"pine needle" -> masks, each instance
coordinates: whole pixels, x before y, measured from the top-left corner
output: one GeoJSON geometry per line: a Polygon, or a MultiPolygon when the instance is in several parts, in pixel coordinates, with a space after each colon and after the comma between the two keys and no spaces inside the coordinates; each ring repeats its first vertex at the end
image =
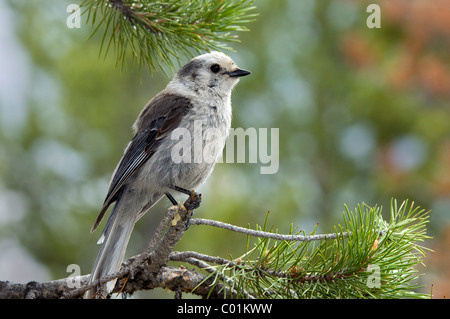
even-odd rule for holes
{"type": "Polygon", "coordinates": [[[162,1],[140,0],[85,0],[82,5],[84,13],[87,17],[87,22],[93,26],[93,31],[90,37],[99,32],[103,32],[99,55],[105,56],[113,49],[116,61],[116,67],[124,68],[125,62],[136,63],[141,67],[146,66],[152,72],[159,69],[167,74],[167,70],[174,71],[179,64],[181,57],[190,57],[203,51],[220,50],[233,50],[227,43],[239,42],[237,32],[249,31],[244,25],[254,21],[256,14],[250,12],[254,9],[253,0],[166,0],[162,1]]]}

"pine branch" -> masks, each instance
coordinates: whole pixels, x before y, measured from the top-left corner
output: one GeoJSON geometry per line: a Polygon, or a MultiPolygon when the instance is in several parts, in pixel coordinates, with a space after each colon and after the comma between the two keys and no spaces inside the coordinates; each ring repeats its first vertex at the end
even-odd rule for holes
{"type": "Polygon", "coordinates": [[[238,36],[234,33],[249,30],[243,25],[252,21],[256,15],[251,13],[253,0],[212,0],[208,1],[200,0],[166,0],[162,1],[140,0],[85,0],[83,14],[87,14],[87,23],[91,23],[94,29],[91,37],[101,29],[104,29],[101,44],[100,53],[106,57],[112,47],[115,51],[116,65],[123,67],[128,55],[140,65],[147,65],[152,72],[159,68],[165,71],[165,66],[174,71],[176,67],[174,61],[179,61],[182,56],[191,56],[202,51],[217,50],[233,50],[224,43],[238,42],[238,36]]]}
{"type": "Polygon", "coordinates": [[[419,244],[427,239],[425,227],[429,219],[426,212],[404,202],[399,207],[394,200],[391,206],[391,218],[389,222],[382,219],[381,208],[359,207],[353,213],[347,209],[344,215],[344,226],[337,226],[335,240],[330,240],[328,235],[317,242],[307,241],[296,243],[291,240],[316,237],[314,230],[309,236],[289,233],[290,240],[273,240],[273,235],[260,237],[255,246],[240,257],[232,261],[214,260],[191,254],[190,258],[202,259],[216,265],[208,265],[209,277],[215,277],[214,282],[219,282],[216,278],[228,278],[222,283],[238,292],[245,291],[237,298],[246,298],[250,296],[258,298],[401,298],[406,297],[425,298],[430,296],[415,291],[418,287],[413,283],[418,276],[415,266],[422,262],[426,249],[419,244]]]}
{"type": "MultiPolygon", "coordinates": [[[[221,285],[217,285],[215,290],[211,291],[212,280],[197,271],[183,267],[163,266],[157,273],[153,273],[148,270],[142,272],[132,279],[127,279],[125,287],[123,280],[118,282],[112,294],[122,293],[131,294],[136,291],[149,290],[157,288],[167,289],[176,292],[194,293],[200,296],[205,296],[209,294],[212,298],[224,298],[224,292],[228,295],[232,295],[237,296],[236,292],[230,292],[228,288],[221,285]]],[[[59,298],[68,299],[81,298],[84,292],[90,288],[87,284],[89,279],[89,275],[67,278],[41,283],[33,281],[25,284],[0,281],[0,299],[55,299],[59,298]],[[72,288],[68,285],[73,281],[78,281],[82,287],[77,289],[72,288]]],[[[106,279],[101,282],[107,282],[106,279]]]]}

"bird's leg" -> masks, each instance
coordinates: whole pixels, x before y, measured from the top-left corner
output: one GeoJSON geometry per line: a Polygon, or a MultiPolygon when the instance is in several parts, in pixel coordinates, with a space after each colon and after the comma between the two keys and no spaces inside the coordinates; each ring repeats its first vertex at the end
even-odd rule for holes
{"type": "Polygon", "coordinates": [[[177,191],[187,195],[191,195],[193,191],[191,190],[186,189],[181,187],[175,186],[171,187],[171,188],[177,191]]]}
{"type": "Polygon", "coordinates": [[[192,210],[196,209],[200,206],[201,200],[201,194],[196,193],[194,190],[189,190],[181,187],[175,186],[171,187],[177,191],[190,196],[188,200],[190,200],[184,203],[185,208],[188,210],[192,210]]]}
{"type": "Polygon", "coordinates": [[[174,206],[178,205],[178,203],[170,193],[167,192],[165,193],[166,195],[173,205],[176,205],[174,206]]]}
{"type": "MultiPolygon", "coordinates": [[[[189,190],[180,187],[174,186],[173,189],[182,193],[189,195],[189,197],[181,206],[187,211],[191,211],[189,218],[186,223],[186,227],[185,230],[189,229],[190,223],[190,219],[193,213],[193,210],[197,209],[200,205],[201,201],[201,194],[196,193],[194,190],[189,191],[189,190]]],[[[179,204],[169,192],[166,192],[165,194],[174,206],[179,206],[179,204]]]]}

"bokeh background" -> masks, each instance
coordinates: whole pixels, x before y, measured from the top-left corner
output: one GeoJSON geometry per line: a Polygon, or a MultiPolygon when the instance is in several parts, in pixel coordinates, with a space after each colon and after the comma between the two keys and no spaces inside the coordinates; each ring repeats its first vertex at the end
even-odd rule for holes
{"type": "MultiPolygon", "coordinates": [[[[260,175],[260,164],[219,164],[208,181],[200,190],[204,199],[195,217],[210,218],[242,226],[262,225],[269,210],[268,226],[287,233],[292,224],[309,232],[319,223],[319,232],[329,232],[341,221],[344,204],[352,209],[359,203],[389,207],[391,199],[409,200],[431,212],[428,234],[434,238],[424,244],[432,249],[419,271],[425,273],[420,282],[434,298],[450,297],[450,58],[450,2],[445,0],[422,1],[404,0],[371,2],[381,5],[381,29],[369,29],[366,24],[368,1],[320,0],[255,0],[257,20],[247,25],[252,31],[239,34],[242,43],[233,45],[237,52],[228,52],[241,67],[252,71],[252,75],[241,80],[233,95],[233,127],[279,128],[280,166],[276,175],[260,175]]],[[[89,230],[102,204],[112,172],[131,136],[131,125],[146,102],[166,85],[169,79],[161,72],[150,75],[148,70],[129,64],[122,72],[114,66],[114,57],[99,58],[100,34],[87,40],[92,30],[83,17],[81,29],[68,29],[66,6],[77,1],[26,0],[2,0],[0,7],[0,279],[17,282],[44,281],[66,277],[68,264],[79,264],[83,274],[89,273],[99,247],[95,244],[101,232],[90,234],[89,230]]],[[[192,226],[175,249],[236,258],[245,252],[246,236],[213,228],[192,226]]],[[[134,255],[143,250],[169,203],[165,200],[139,221],[126,255],[134,255]]],[[[174,297],[161,290],[145,296],[174,297]]]]}

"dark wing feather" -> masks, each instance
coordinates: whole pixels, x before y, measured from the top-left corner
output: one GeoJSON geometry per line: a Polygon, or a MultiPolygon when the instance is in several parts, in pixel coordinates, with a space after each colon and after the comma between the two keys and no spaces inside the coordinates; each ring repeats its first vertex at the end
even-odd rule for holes
{"type": "Polygon", "coordinates": [[[135,174],[139,169],[156,151],[162,139],[174,130],[178,125],[191,106],[189,99],[180,96],[164,94],[156,96],[142,112],[139,117],[136,128],[137,132],[128,146],[118,165],[112,178],[108,192],[102,208],[92,228],[91,233],[97,228],[109,206],[116,201],[122,188],[133,174],[135,174]]]}

